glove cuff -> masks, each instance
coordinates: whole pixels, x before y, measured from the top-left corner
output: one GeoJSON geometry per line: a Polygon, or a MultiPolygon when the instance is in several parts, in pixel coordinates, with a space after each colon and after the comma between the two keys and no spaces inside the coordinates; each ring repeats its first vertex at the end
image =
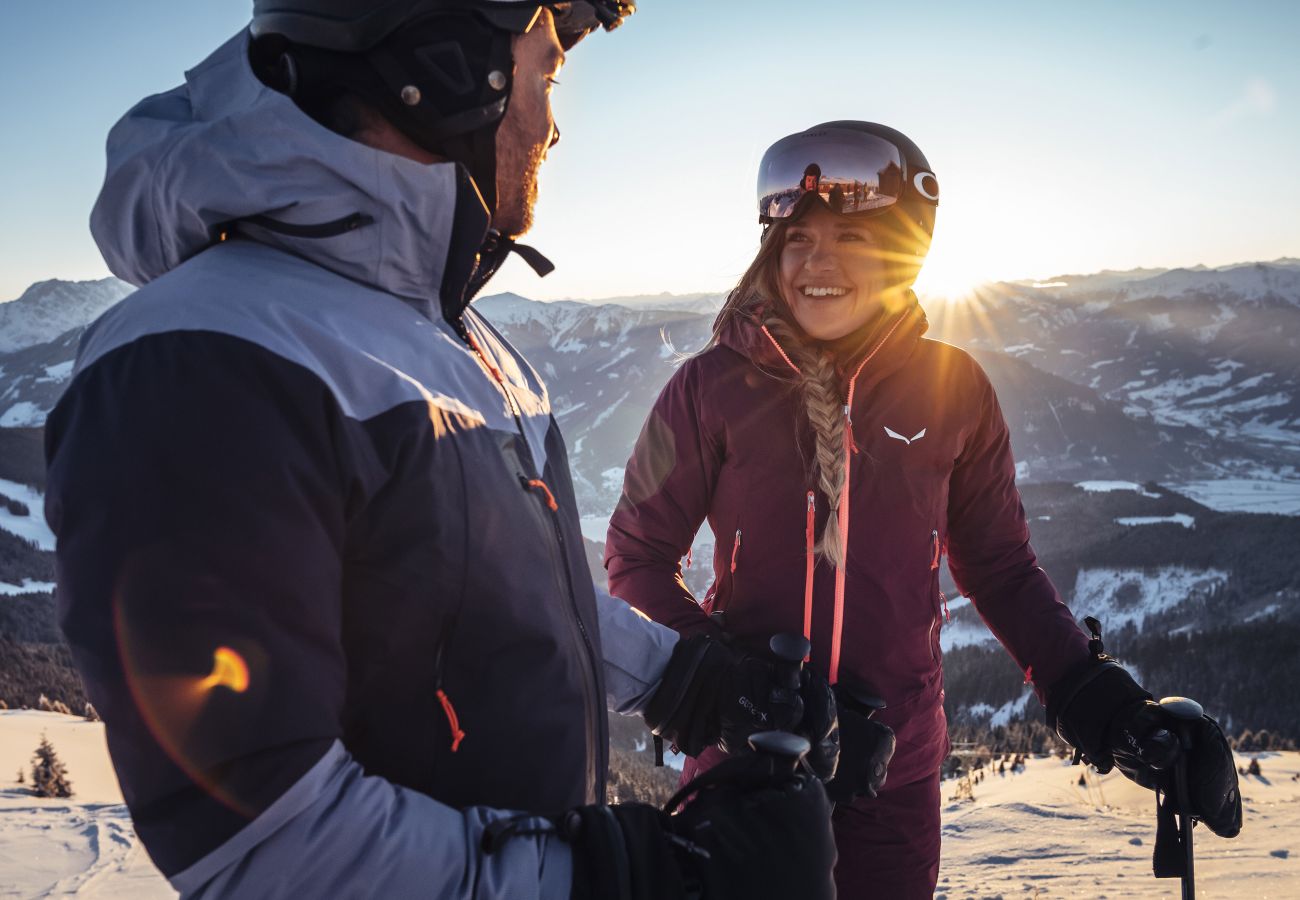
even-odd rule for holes
{"type": "Polygon", "coordinates": [[[1094,658],[1077,667],[1051,687],[1047,709],[1047,724],[1064,740],[1081,752],[1088,762],[1105,774],[1115,766],[1108,735],[1114,717],[1126,707],[1152,699],[1152,695],[1143,689],[1122,666],[1108,658],[1098,659],[1094,658]]]}

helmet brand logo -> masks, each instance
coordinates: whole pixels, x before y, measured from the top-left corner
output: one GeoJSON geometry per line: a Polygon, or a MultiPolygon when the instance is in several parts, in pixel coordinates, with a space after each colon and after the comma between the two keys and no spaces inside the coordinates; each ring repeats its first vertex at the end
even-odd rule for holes
{"type": "Polygon", "coordinates": [[[933,173],[923,171],[917,173],[913,179],[913,184],[916,190],[925,198],[935,202],[939,201],[938,190],[938,183],[933,173]]]}

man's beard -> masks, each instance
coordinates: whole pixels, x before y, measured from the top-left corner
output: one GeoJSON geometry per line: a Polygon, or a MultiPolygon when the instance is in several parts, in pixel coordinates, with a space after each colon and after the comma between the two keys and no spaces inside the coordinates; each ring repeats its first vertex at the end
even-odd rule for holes
{"type": "Polygon", "coordinates": [[[537,199],[539,171],[547,148],[535,145],[529,146],[526,152],[516,145],[505,148],[497,168],[497,207],[493,217],[493,226],[504,235],[515,238],[528,232],[533,223],[534,207],[537,199]]]}

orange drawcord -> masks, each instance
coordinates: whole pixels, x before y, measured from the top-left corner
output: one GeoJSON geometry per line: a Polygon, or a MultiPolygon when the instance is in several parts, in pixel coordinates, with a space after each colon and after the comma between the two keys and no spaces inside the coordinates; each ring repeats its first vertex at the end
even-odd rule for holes
{"type": "Polygon", "coordinates": [[[473,334],[467,330],[466,333],[468,341],[475,352],[489,370],[495,380],[504,385],[505,381],[504,377],[499,368],[495,365],[484,351],[478,341],[473,334]]]}
{"type": "Polygon", "coordinates": [[[735,573],[737,566],[737,557],[741,542],[742,531],[738,529],[735,536],[730,562],[730,572],[735,573]]]}
{"type": "Polygon", "coordinates": [[[1024,684],[1032,684],[1032,666],[1029,666],[1025,671],[1025,677],[1024,684]]]}
{"type": "Polygon", "coordinates": [[[558,511],[558,505],[553,494],[545,482],[540,479],[530,479],[527,483],[529,487],[542,491],[544,495],[547,506],[553,512],[558,511]]]}
{"type": "Polygon", "coordinates": [[[837,684],[842,642],[847,554],[849,526],[849,493],[852,450],[851,423],[847,404],[845,410],[846,421],[845,434],[844,480],[839,499],[838,517],[841,543],[841,555],[845,562],[836,568],[835,591],[829,678],[829,684],[837,684]]]}
{"type": "Polygon", "coordinates": [[[693,547],[688,549],[685,558],[685,568],[690,569],[692,565],[693,557],[693,547]]]}
{"type": "MultiPolygon", "coordinates": [[[[813,596],[815,557],[815,492],[810,490],[807,494],[806,537],[806,558],[804,612],[804,635],[811,645],[811,630],[813,606],[813,596]]],[[[805,659],[805,663],[809,660],[810,654],[805,659]]]]}
{"type": "Polygon", "coordinates": [[[764,324],[760,329],[768,338],[784,361],[798,374],[802,375],[801,371],[791,360],[779,343],[764,324]]]}
{"type": "MultiPolygon", "coordinates": [[[[844,481],[840,496],[838,511],[842,552],[842,558],[847,559],[849,527],[849,494],[852,456],[855,446],[852,430],[851,412],[856,388],[856,380],[864,368],[874,357],[908,316],[905,312],[896,321],[871,351],[864,358],[858,366],[849,382],[849,389],[844,407],[845,423],[845,446],[844,481]]],[[[846,576],[844,563],[836,571],[834,611],[829,676],[829,683],[833,685],[837,683],[842,640],[846,576]]]]}
{"type": "Polygon", "coordinates": [[[456,752],[462,740],[466,735],[460,727],[458,717],[450,699],[441,688],[435,692],[450,725],[452,735],[451,752],[456,752]]]}

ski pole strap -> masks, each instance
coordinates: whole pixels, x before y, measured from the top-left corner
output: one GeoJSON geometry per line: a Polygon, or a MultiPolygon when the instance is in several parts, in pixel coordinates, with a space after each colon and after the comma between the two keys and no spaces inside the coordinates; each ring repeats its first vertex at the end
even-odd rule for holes
{"type": "Polygon", "coordinates": [[[1157,829],[1153,857],[1153,870],[1155,878],[1183,878],[1187,873],[1186,854],[1179,828],[1175,818],[1175,800],[1169,794],[1157,790],[1157,829]]]}

